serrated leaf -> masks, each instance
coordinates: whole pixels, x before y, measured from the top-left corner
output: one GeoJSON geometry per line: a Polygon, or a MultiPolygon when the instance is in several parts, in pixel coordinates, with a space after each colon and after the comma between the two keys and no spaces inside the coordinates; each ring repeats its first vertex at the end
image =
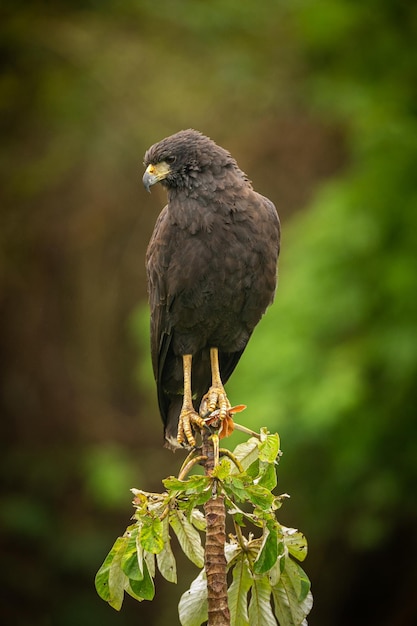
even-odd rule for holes
{"type": "Polygon", "coordinates": [[[163,528],[162,535],[164,543],[164,546],[162,551],[156,555],[157,564],[160,572],[163,577],[170,582],[175,583],[177,582],[177,577],[176,562],[170,544],[168,516],[163,521],[163,528]]]}
{"type": "Polygon", "coordinates": [[[276,626],[277,623],[273,614],[270,601],[271,595],[271,588],[268,577],[265,576],[260,578],[254,578],[251,590],[251,599],[249,605],[249,621],[251,626],[276,626]]]}
{"type": "Polygon", "coordinates": [[[204,551],[201,542],[201,538],[198,532],[188,520],[185,514],[179,510],[171,510],[169,517],[169,522],[175,533],[182,549],[188,558],[198,567],[203,567],[204,563],[204,551]]]}
{"type": "Polygon", "coordinates": [[[278,454],[279,450],[280,442],[279,437],[277,433],[267,436],[265,440],[259,443],[259,459],[261,462],[274,463],[278,454]]]}
{"type": "Polygon", "coordinates": [[[149,572],[147,567],[146,562],[144,562],[143,569],[143,576],[142,580],[137,580],[129,579],[129,585],[130,589],[126,587],[126,590],[129,594],[130,590],[133,592],[133,597],[139,600],[152,600],[155,594],[154,583],[152,578],[149,572]]]}
{"type": "Polygon", "coordinates": [[[304,535],[299,531],[295,529],[289,528],[282,526],[284,542],[287,547],[290,554],[300,561],[302,561],[306,558],[308,550],[307,541],[304,535]]]}
{"type": "Polygon", "coordinates": [[[142,520],[142,525],[140,531],[140,542],[145,551],[156,554],[162,550],[164,545],[162,534],[162,521],[157,517],[148,516],[148,517],[143,516],[142,520]]]}
{"type": "Polygon", "coordinates": [[[190,589],[185,592],[181,597],[178,609],[180,622],[182,626],[199,626],[208,620],[207,595],[207,582],[204,568],[197,577],[191,584],[190,589]]]}
{"type": "Polygon", "coordinates": [[[275,608],[275,613],[278,619],[280,626],[301,626],[312,607],[312,596],[310,592],[310,584],[307,577],[299,565],[290,558],[286,558],[284,569],[277,584],[272,589],[275,608]]]}
{"type": "Polygon", "coordinates": [[[97,592],[101,598],[108,602],[115,610],[120,610],[123,602],[124,590],[127,578],[121,567],[121,562],[128,539],[127,537],[119,537],[116,541],[96,575],[95,580],[95,584],[97,592]]]}
{"type": "Polygon", "coordinates": [[[228,602],[230,613],[230,626],[248,626],[249,622],[247,602],[247,595],[252,583],[252,579],[245,555],[241,552],[233,569],[233,580],[228,590],[228,602]]]}
{"type": "Polygon", "coordinates": [[[265,525],[263,534],[262,543],[257,557],[254,563],[254,570],[255,574],[263,574],[269,571],[273,567],[277,560],[278,556],[278,536],[276,528],[269,528],[265,525]]]}
{"type": "MultiPolygon", "coordinates": [[[[259,458],[259,452],[258,439],[252,436],[248,441],[238,445],[235,449],[233,453],[235,457],[239,460],[242,466],[245,470],[254,462],[259,458]]],[[[238,473],[238,468],[234,468],[231,473],[238,473]]]]}

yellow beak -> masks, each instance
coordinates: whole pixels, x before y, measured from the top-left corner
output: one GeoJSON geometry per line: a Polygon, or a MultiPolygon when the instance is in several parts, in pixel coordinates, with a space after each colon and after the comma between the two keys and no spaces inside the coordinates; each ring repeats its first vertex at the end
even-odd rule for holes
{"type": "Polygon", "coordinates": [[[150,192],[150,187],[160,181],[164,179],[170,172],[170,166],[164,161],[162,161],[156,165],[152,164],[148,165],[143,176],[143,183],[147,191],[150,192]]]}

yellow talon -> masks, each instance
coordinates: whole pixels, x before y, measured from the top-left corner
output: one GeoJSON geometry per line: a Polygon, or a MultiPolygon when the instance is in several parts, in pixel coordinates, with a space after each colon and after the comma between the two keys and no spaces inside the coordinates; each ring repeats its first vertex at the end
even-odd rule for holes
{"type": "Polygon", "coordinates": [[[218,359],[218,348],[210,348],[210,354],[212,377],[212,385],[201,401],[200,414],[206,416],[217,409],[219,410],[218,419],[223,420],[225,419],[231,406],[226,394],[224,387],[221,380],[218,359]]]}
{"type": "Polygon", "coordinates": [[[192,424],[201,429],[205,426],[204,421],[193,409],[183,408],[179,418],[177,440],[180,445],[186,444],[192,447],[196,447],[196,443],[192,428],[192,424]]]}

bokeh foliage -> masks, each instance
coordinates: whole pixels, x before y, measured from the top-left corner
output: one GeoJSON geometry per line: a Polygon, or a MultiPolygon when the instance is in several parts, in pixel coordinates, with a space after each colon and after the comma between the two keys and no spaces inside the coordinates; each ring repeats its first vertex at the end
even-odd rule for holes
{"type": "MultiPolygon", "coordinates": [[[[2,529],[1,621],[17,624],[117,623],[95,594],[92,580],[107,546],[126,521],[129,488],[155,489],[163,476],[174,473],[180,460],[161,449],[161,430],[152,383],[134,374],[146,371],[146,313],[136,313],[146,300],[143,259],[151,228],[165,195],[157,190],[149,198],[140,187],[141,156],[151,143],[181,128],[196,127],[229,149],[260,190],[276,202],[283,220],[283,243],[277,299],[257,330],[229,386],[231,400],[249,405],[241,421],[280,432],[283,451],[279,489],[293,496],[286,507],[288,525],[301,524],[309,539],[310,553],[305,568],[312,582],[315,604],[309,624],[411,624],[416,614],[413,598],[416,576],[415,440],[417,208],[416,56],[417,14],[413,3],[393,0],[316,0],[247,2],[135,1],[76,1],[2,2],[0,32],[1,182],[0,248],[1,452],[2,486],[0,521],[2,529]]],[[[163,589],[151,608],[126,604],[117,624],[143,619],[154,625],[171,623],[179,590],[163,589]]],[[[185,590],[194,575],[183,566],[185,590]]]]}

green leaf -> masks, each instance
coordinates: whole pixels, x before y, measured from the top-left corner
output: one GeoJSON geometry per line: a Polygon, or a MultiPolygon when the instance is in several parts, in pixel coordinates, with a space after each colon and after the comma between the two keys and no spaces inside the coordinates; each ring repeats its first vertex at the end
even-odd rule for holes
{"type": "Polygon", "coordinates": [[[296,561],[291,558],[286,558],[284,571],[289,577],[291,581],[297,596],[298,601],[302,602],[305,598],[310,590],[310,582],[307,576],[304,571],[301,567],[296,561]]]}
{"type": "Polygon", "coordinates": [[[271,626],[276,625],[276,621],[272,611],[270,600],[271,592],[271,588],[268,577],[265,576],[260,578],[255,577],[253,581],[251,592],[251,599],[249,605],[249,621],[251,626],[271,626]]]}
{"type": "Polygon", "coordinates": [[[304,572],[298,564],[290,558],[285,558],[285,565],[277,584],[272,587],[275,609],[275,613],[278,619],[280,626],[300,626],[303,622],[310,611],[312,606],[312,596],[310,592],[310,584],[307,577],[304,572]]]}
{"type": "Polygon", "coordinates": [[[251,501],[255,506],[259,507],[263,510],[266,511],[270,509],[274,501],[274,497],[272,493],[267,489],[259,485],[253,484],[246,488],[247,499],[251,501]]]}
{"type": "Polygon", "coordinates": [[[259,478],[256,483],[262,486],[271,491],[276,487],[277,483],[277,477],[276,473],[275,464],[267,463],[261,462],[263,463],[259,463],[259,478]]]}
{"type": "Polygon", "coordinates": [[[170,477],[162,481],[167,490],[180,492],[184,492],[188,494],[196,494],[201,493],[210,486],[211,481],[210,477],[203,475],[194,475],[185,480],[180,480],[174,477],[170,477]]]}
{"type": "MultiPolygon", "coordinates": [[[[281,575],[281,565],[283,557],[283,555],[279,554],[277,559],[275,563],[271,569],[269,570],[268,575],[270,582],[271,586],[273,587],[277,585],[281,575]]],[[[280,547],[283,544],[279,544],[280,547]]]]}
{"type": "Polygon", "coordinates": [[[142,516],[142,526],[140,532],[140,542],[145,551],[156,554],[162,550],[164,546],[164,542],[162,536],[162,521],[157,517],[149,516],[142,516]]]}
{"type": "Polygon", "coordinates": [[[196,506],[204,504],[211,496],[211,489],[212,481],[211,477],[198,475],[195,475],[184,481],[173,477],[163,480],[164,484],[171,493],[171,498],[175,495],[177,506],[185,510],[190,514],[191,510],[196,506]]]}
{"type": "MultiPolygon", "coordinates": [[[[198,493],[194,494],[186,494],[188,503],[185,503],[185,507],[189,513],[196,507],[205,504],[210,498],[212,496],[211,483],[209,483],[206,489],[198,493]]],[[[183,503],[179,502],[179,506],[183,506],[183,503]]]]}
{"type": "Polygon", "coordinates": [[[225,489],[230,495],[234,496],[241,501],[245,501],[249,499],[246,481],[243,479],[243,475],[241,474],[239,475],[231,475],[227,478],[223,484],[225,489]]]}
{"type": "Polygon", "coordinates": [[[277,433],[273,434],[267,436],[267,438],[259,443],[259,459],[261,462],[274,463],[278,455],[279,451],[280,442],[279,437],[277,433]]]}
{"type": "MultiPolygon", "coordinates": [[[[125,588],[125,592],[133,598],[138,601],[141,602],[145,599],[144,598],[136,594],[133,590],[130,584],[131,581],[128,578],[126,581],[125,588]]],[[[133,583],[134,585],[134,580],[133,583]]]]}
{"type": "Polygon", "coordinates": [[[169,544],[165,544],[165,545],[162,551],[156,555],[158,568],[162,576],[168,581],[173,583],[177,583],[177,576],[176,563],[174,555],[169,544]]]}
{"type": "MultiPolygon", "coordinates": [[[[133,593],[133,597],[139,600],[152,600],[155,593],[154,584],[145,561],[144,560],[143,569],[143,580],[137,580],[129,579],[129,585],[130,589],[133,593]]],[[[127,587],[126,590],[129,594],[129,590],[127,587]]]]}
{"type": "Polygon", "coordinates": [[[278,536],[277,529],[273,527],[270,530],[265,524],[261,547],[254,563],[254,570],[255,574],[263,574],[269,571],[273,567],[277,560],[278,556],[278,536]]]}
{"type": "Polygon", "coordinates": [[[116,541],[107,557],[97,573],[95,580],[96,589],[100,597],[109,603],[115,610],[120,610],[123,602],[124,590],[127,578],[121,567],[122,558],[128,541],[128,537],[119,537],[116,541]]]}
{"type": "Polygon", "coordinates": [[[240,509],[232,499],[226,496],[225,501],[227,509],[229,514],[232,515],[236,523],[243,527],[245,526],[244,520],[246,519],[256,526],[263,527],[263,520],[259,518],[259,516],[240,509]]]}
{"type": "Polygon", "coordinates": [[[290,554],[300,561],[302,561],[306,558],[307,554],[307,541],[304,535],[299,531],[295,529],[289,528],[282,526],[284,542],[290,554]]]}
{"type": "Polygon", "coordinates": [[[122,539],[119,537],[114,544],[112,548],[108,554],[105,560],[99,569],[96,575],[95,580],[95,586],[98,594],[101,598],[107,602],[109,602],[110,598],[110,594],[109,583],[108,585],[110,567],[122,539]]]}
{"type": "Polygon", "coordinates": [[[177,582],[176,562],[170,545],[169,528],[169,521],[167,516],[163,521],[162,537],[163,537],[164,546],[161,552],[156,555],[157,564],[160,572],[163,577],[170,582],[175,583],[177,582]]]}
{"type": "Polygon", "coordinates": [[[155,555],[152,553],[145,551],[144,552],[144,564],[145,562],[150,575],[153,579],[155,576],[155,555]]]}
{"type": "Polygon", "coordinates": [[[142,546],[140,542],[140,537],[139,532],[136,536],[136,546],[138,565],[141,576],[143,579],[143,571],[144,551],[142,546]]]}
{"type": "Polygon", "coordinates": [[[122,552],[116,556],[111,565],[109,575],[109,582],[110,596],[109,605],[118,610],[120,610],[124,597],[124,588],[128,580],[121,567],[121,562],[122,552]]]}
{"type": "Polygon", "coordinates": [[[231,626],[245,626],[249,625],[247,602],[247,595],[252,583],[252,579],[245,555],[241,552],[233,569],[233,580],[228,590],[228,601],[230,613],[230,622],[231,626]]]}
{"type": "MultiPolygon", "coordinates": [[[[238,459],[245,470],[257,460],[259,456],[259,450],[258,439],[252,436],[248,441],[238,445],[233,452],[234,456],[238,459]]],[[[236,468],[232,470],[232,473],[238,473],[238,469],[236,468]]]]}
{"type": "Polygon", "coordinates": [[[185,514],[181,510],[173,509],[169,515],[169,522],[175,533],[182,549],[188,558],[198,567],[203,567],[204,563],[204,551],[201,543],[201,539],[198,532],[188,520],[185,514]]]}
{"type": "Polygon", "coordinates": [[[231,471],[232,464],[229,458],[223,457],[213,470],[212,476],[222,481],[226,479],[230,475],[231,471]]]}
{"type": "Polygon", "coordinates": [[[184,481],[177,478],[178,477],[171,476],[161,481],[167,490],[174,491],[186,491],[188,487],[188,481],[184,481]]]}
{"type": "Polygon", "coordinates": [[[123,555],[121,561],[121,567],[126,576],[131,579],[136,580],[141,580],[143,577],[143,568],[139,564],[138,554],[137,549],[137,537],[138,533],[136,528],[136,532],[132,532],[128,538],[127,544],[123,555]]]}
{"type": "Polygon", "coordinates": [[[199,626],[208,620],[207,596],[207,582],[204,568],[197,577],[191,584],[190,589],[185,592],[181,597],[178,609],[180,622],[182,626],[199,626]]]}
{"type": "Polygon", "coordinates": [[[254,480],[259,477],[259,459],[257,459],[245,470],[247,475],[249,476],[254,480]]]}

